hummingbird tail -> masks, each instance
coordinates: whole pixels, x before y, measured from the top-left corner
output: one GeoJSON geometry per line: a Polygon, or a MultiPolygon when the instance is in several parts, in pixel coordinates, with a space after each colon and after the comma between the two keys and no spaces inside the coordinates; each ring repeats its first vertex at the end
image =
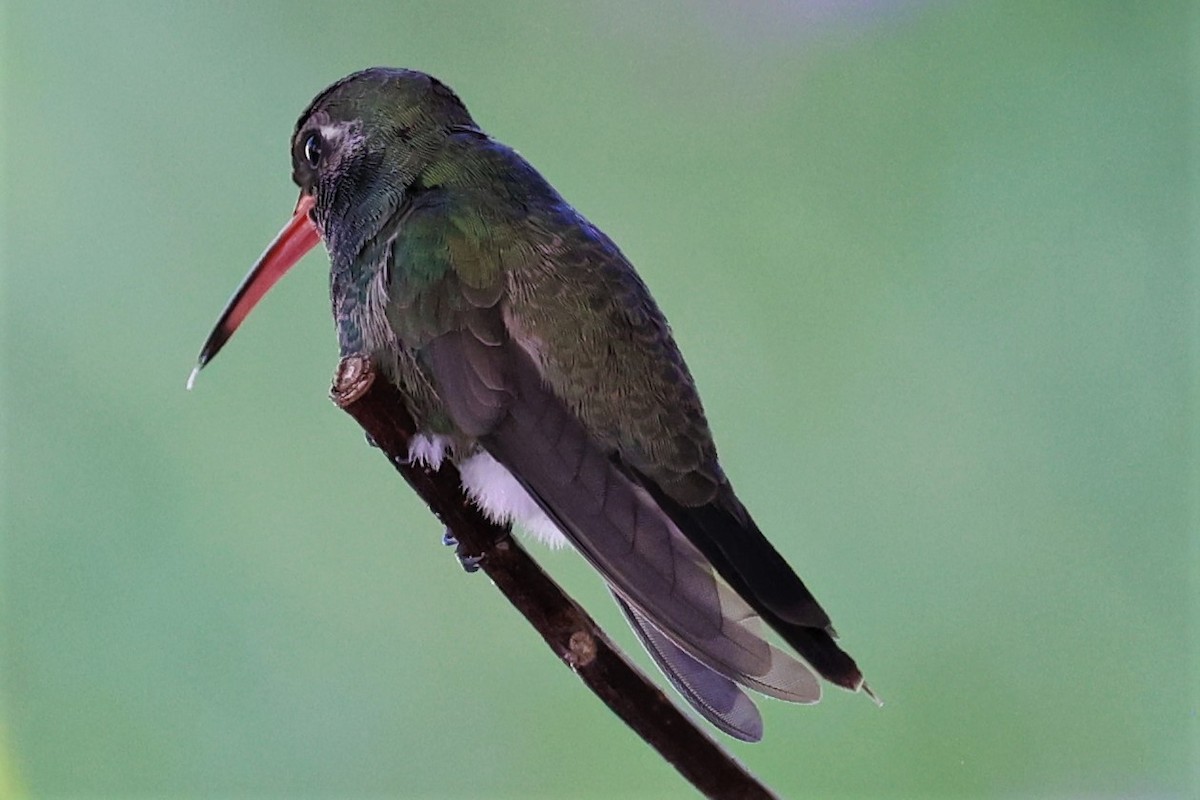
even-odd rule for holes
{"type": "Polygon", "coordinates": [[[761,740],[763,732],[762,717],[753,701],[735,682],[706,666],[677,645],[612,589],[613,596],[640,641],[668,680],[702,717],[727,734],[742,741],[756,742],[761,740]]]}
{"type": "Polygon", "coordinates": [[[730,587],[823,678],[850,691],[858,691],[863,686],[863,677],[854,660],[836,644],[834,631],[827,615],[793,570],[766,539],[728,485],[716,500],[703,506],[685,507],[660,491],[651,482],[643,482],[666,513],[704,555],[730,587]]]}
{"type": "Polygon", "coordinates": [[[616,589],[610,589],[639,639],[669,681],[704,718],[731,736],[746,741],[759,741],[762,735],[762,719],[753,701],[740,686],[786,702],[809,704],[818,702],[822,693],[820,681],[808,665],[769,643],[765,638],[761,618],[749,605],[713,574],[723,631],[737,631],[736,638],[748,637],[760,657],[754,670],[744,670],[713,659],[701,644],[666,632],[651,617],[623,598],[616,589]]]}

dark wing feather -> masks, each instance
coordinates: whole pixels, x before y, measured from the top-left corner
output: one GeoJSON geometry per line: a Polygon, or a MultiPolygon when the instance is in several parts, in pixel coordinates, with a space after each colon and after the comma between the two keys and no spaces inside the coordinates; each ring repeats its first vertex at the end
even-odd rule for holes
{"type": "Polygon", "coordinates": [[[420,352],[435,380],[435,385],[452,419],[462,432],[472,437],[478,437],[494,429],[514,399],[510,384],[504,343],[493,344],[477,335],[469,327],[455,330],[434,339],[420,352]]]}
{"type": "Polygon", "coordinates": [[[755,727],[745,711],[730,698],[730,680],[786,701],[806,703],[819,699],[820,688],[809,668],[766,642],[757,626],[757,614],[718,577],[649,493],[594,444],[568,409],[545,387],[528,356],[512,343],[485,350],[466,329],[444,335],[433,342],[428,364],[439,391],[453,387],[458,399],[445,399],[451,416],[461,425],[477,426],[482,419],[496,419],[494,429],[476,432],[480,444],[516,477],[635,614],[630,620],[672,682],[688,687],[683,693],[706,716],[725,710],[731,716],[722,724],[749,736],[755,727]],[[484,376],[506,375],[513,382],[505,387],[486,386],[484,376]],[[502,363],[485,368],[471,366],[481,352],[502,363]]]}

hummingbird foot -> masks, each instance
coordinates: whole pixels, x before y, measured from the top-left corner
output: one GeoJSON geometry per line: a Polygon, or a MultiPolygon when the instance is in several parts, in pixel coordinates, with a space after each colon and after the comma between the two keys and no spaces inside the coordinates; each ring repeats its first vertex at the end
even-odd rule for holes
{"type": "Polygon", "coordinates": [[[454,535],[449,527],[445,527],[442,537],[442,545],[456,548],[456,556],[464,571],[468,573],[474,573],[480,570],[480,564],[484,561],[485,555],[470,555],[463,552],[463,547],[454,535]]]}
{"type": "Polygon", "coordinates": [[[457,553],[459,562],[465,572],[469,574],[477,572],[481,569],[480,565],[486,556],[480,555],[473,556],[457,553]]]}

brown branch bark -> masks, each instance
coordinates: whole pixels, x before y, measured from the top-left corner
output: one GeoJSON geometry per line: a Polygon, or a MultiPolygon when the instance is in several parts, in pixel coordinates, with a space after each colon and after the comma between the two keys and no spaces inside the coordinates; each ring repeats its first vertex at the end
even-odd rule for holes
{"type": "Polygon", "coordinates": [[[773,794],[721,747],[680,712],[665,695],[627,660],[594,621],[531,559],[506,530],[490,522],[462,494],[457,470],[447,462],[436,472],[407,462],[409,442],[415,426],[397,389],[385,380],[376,380],[371,362],[363,357],[347,357],[339,363],[330,394],[335,403],[352,416],[459,542],[459,555],[480,558],[479,565],[510,602],[523,614],[559,658],[615,713],[703,794],[711,798],[774,798],[773,794]]]}

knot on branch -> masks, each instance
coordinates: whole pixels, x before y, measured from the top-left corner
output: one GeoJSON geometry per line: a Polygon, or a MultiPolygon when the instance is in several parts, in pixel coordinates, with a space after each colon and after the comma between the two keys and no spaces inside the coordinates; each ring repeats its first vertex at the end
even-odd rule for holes
{"type": "Polygon", "coordinates": [[[577,630],[569,636],[568,651],[563,657],[571,667],[576,670],[587,667],[595,660],[597,653],[597,644],[594,637],[588,632],[584,630],[577,630]]]}
{"type": "Polygon", "coordinates": [[[338,364],[330,391],[330,397],[339,408],[345,409],[365,395],[375,381],[375,373],[369,358],[361,355],[343,357],[338,364]]]}

